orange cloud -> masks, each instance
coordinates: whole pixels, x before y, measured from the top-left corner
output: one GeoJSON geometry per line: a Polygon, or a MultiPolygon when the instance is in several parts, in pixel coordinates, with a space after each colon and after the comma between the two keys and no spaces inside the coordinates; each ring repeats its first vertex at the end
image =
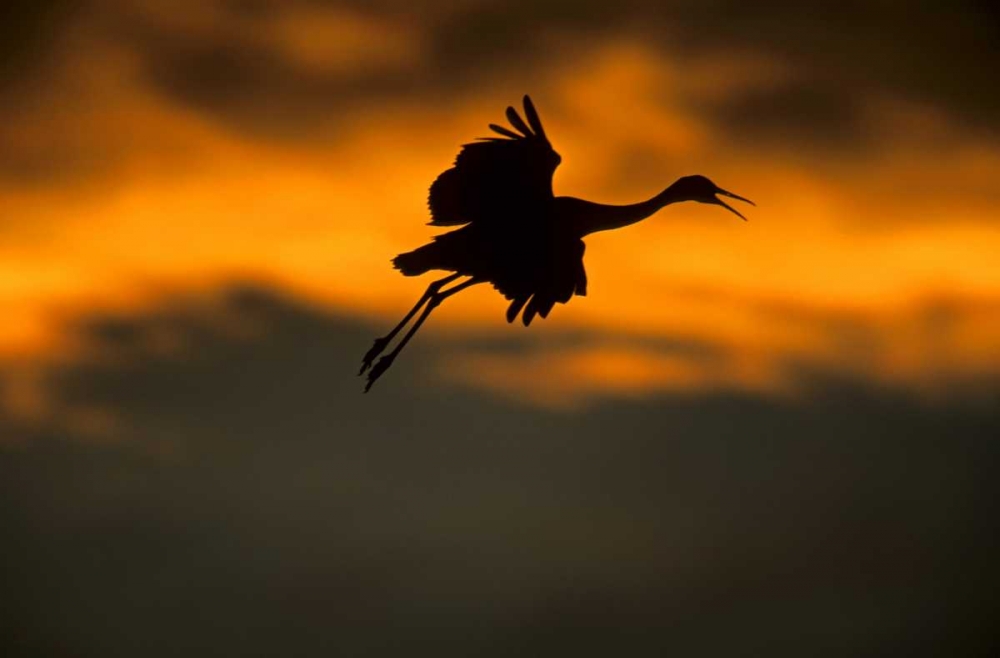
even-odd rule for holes
{"type": "MultiPolygon", "coordinates": [[[[711,207],[671,207],[643,225],[589,240],[590,296],[557,309],[541,331],[586,327],[603,334],[679,336],[719,346],[729,355],[726,369],[621,347],[597,347],[512,362],[472,355],[466,365],[479,375],[455,375],[500,390],[524,389],[524,372],[538,379],[532,395],[561,404],[598,393],[729,386],[778,391],[791,385],[780,366],[790,360],[836,368],[905,386],[926,386],[941,377],[1000,371],[994,348],[998,341],[1000,199],[990,196],[1000,152],[974,144],[941,118],[911,115],[908,121],[933,125],[943,144],[935,157],[920,157],[920,135],[895,134],[877,158],[829,161],[817,154],[762,151],[728,143],[709,120],[699,117],[691,100],[722,92],[733,81],[765,86],[784,74],[764,61],[749,78],[732,56],[706,62],[698,84],[685,84],[681,69],[662,56],[635,44],[609,43],[590,52],[586,64],[552,69],[537,102],[564,162],[556,178],[556,192],[617,203],[653,194],[682,174],[703,173],[760,203],[746,226],[711,207]],[[863,328],[867,347],[857,345],[843,329],[843,319],[863,328]],[[941,327],[926,319],[942,300],[953,300],[941,327]],[[647,164],[638,169],[620,166],[639,151],[647,164]]],[[[66,345],[65,319],[100,308],[128,309],[155,303],[167,290],[207,289],[237,278],[274,283],[318,304],[373,316],[388,324],[418,296],[426,283],[402,279],[387,265],[390,257],[427,239],[425,196],[428,183],[450,163],[459,144],[483,133],[511,99],[505,89],[444,105],[413,100],[343,117],[337,138],[326,137],[315,144],[252,142],[156,96],[128,75],[129,64],[108,54],[94,87],[112,103],[70,116],[58,110],[38,118],[24,148],[44,141],[44,132],[76,124],[92,146],[107,138],[123,162],[109,177],[25,186],[8,183],[0,191],[4,231],[0,285],[0,353],[21,359],[66,345]]],[[[430,325],[429,331],[514,332],[503,323],[501,301],[484,289],[450,301],[430,325]]],[[[299,17],[268,35],[293,49],[316,45],[312,30],[343,30],[362,19],[333,13],[316,22],[299,17]]],[[[420,45],[372,23],[374,44],[387,38],[405,53],[420,45]]],[[[872,105],[872,116],[886,120],[906,114],[898,105],[872,105]]],[[[336,62],[336,53],[303,50],[302,58],[336,62]]]]}

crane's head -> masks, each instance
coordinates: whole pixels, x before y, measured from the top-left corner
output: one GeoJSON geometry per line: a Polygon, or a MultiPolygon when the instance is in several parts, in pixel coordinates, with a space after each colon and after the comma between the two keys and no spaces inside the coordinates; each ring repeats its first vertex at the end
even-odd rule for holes
{"type": "Polygon", "coordinates": [[[746,221],[746,217],[718,197],[723,196],[731,198],[754,205],[752,201],[723,189],[718,186],[705,176],[695,175],[680,178],[669,189],[670,193],[679,201],[693,201],[722,206],[746,221]]]}

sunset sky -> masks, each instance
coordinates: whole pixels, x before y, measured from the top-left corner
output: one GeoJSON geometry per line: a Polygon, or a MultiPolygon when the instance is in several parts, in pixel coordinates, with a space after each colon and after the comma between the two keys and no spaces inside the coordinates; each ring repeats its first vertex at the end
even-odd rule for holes
{"type": "MultiPolygon", "coordinates": [[[[986,569],[981,540],[997,523],[981,516],[998,491],[981,464],[997,458],[1000,353],[1000,16],[985,2],[750,3],[719,1],[403,0],[41,0],[5,3],[0,37],[0,470],[15,602],[6,604],[14,646],[26,655],[133,655],[212,646],[243,655],[257,644],[232,631],[282,611],[260,646],[336,649],[310,630],[357,613],[359,628],[397,622],[426,647],[449,625],[489,628],[492,650],[534,647],[530,627],[561,656],[555,630],[591,617],[619,622],[657,610],[678,626],[671,648],[696,647],[697,627],[754,628],[763,656],[778,617],[825,638],[830,655],[884,655],[913,646],[927,619],[944,619],[934,641],[979,633],[957,559],[986,569]],[[746,224],[718,208],[694,204],[671,206],[639,226],[587,238],[588,292],[527,329],[504,322],[505,301],[486,285],[450,299],[368,397],[354,374],[372,338],[392,326],[429,283],[398,275],[388,260],[429,240],[427,188],[455,154],[530,92],[561,161],[555,193],[615,204],[644,200],[683,175],[702,174],[757,203],[746,224]],[[177,644],[145,643],[193,601],[227,611],[220,622],[181,623],[177,644]],[[843,566],[875,559],[871,546],[913,548],[909,563],[843,575],[843,566]],[[232,592],[285,601],[285,607],[249,607],[232,592]],[[792,563],[818,585],[806,592],[782,566],[792,563]],[[360,589],[361,613],[329,592],[360,589]],[[125,571],[103,562],[110,546],[121,547],[125,571]],[[294,610],[301,626],[294,642],[283,631],[294,610]],[[455,583],[439,582],[455,558],[462,564],[455,583]],[[818,537],[828,531],[846,542],[839,553],[818,537]],[[715,610],[720,617],[684,608],[681,598],[715,610]],[[220,545],[243,556],[216,562],[220,545]],[[100,611],[130,628],[117,635],[100,611]],[[489,579],[495,568],[510,572],[507,584],[489,579]],[[973,627],[945,627],[955,613],[973,627]],[[757,509],[759,527],[737,518],[757,509]],[[752,553],[763,570],[740,565],[752,553]],[[208,587],[196,595],[177,581],[208,587]]],[[[483,655],[480,635],[457,633],[457,655],[483,655]]],[[[347,632],[357,655],[379,651],[347,632]]]]}

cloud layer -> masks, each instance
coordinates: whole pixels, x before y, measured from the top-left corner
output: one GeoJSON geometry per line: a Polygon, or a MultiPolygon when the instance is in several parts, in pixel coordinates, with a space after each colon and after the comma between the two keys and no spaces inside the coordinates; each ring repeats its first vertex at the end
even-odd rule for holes
{"type": "MultiPolygon", "coordinates": [[[[991,620],[974,599],[999,576],[986,539],[998,530],[990,506],[997,489],[988,467],[997,457],[997,418],[991,406],[954,402],[928,406],[905,394],[813,373],[811,401],[787,402],[742,393],[661,395],[645,401],[610,400],[579,413],[551,413],[440,381],[433,363],[450,344],[424,340],[423,351],[411,352],[377,394],[361,397],[351,373],[372,327],[310,309],[266,291],[242,287],[209,304],[180,301],[133,319],[94,317],[83,330],[93,350],[87,360],[54,368],[44,374],[63,420],[74,410],[104,411],[110,424],[32,424],[3,415],[0,426],[26,440],[0,457],[2,520],[11,540],[3,543],[7,655],[96,655],[345,651],[385,656],[400,652],[499,655],[519,650],[599,654],[624,646],[640,652],[699,651],[801,655],[803,645],[818,654],[974,652],[989,639],[991,620]]],[[[515,342],[496,347],[516,356],[523,348],[515,342]]]]}
{"type": "Polygon", "coordinates": [[[1000,396],[1000,224],[996,10],[982,2],[842,3],[827,8],[790,3],[469,0],[430,2],[91,0],[4,3],[0,37],[0,501],[3,655],[343,654],[609,654],[970,655],[987,644],[993,624],[976,596],[995,587],[996,403],[1000,396]],[[354,377],[362,351],[427,285],[397,276],[387,261],[427,239],[426,188],[456,153],[526,91],[532,93],[562,159],[556,192],[615,203],[647,198],[681,175],[700,172],[759,203],[746,226],[706,207],[674,206],[646,224],[588,241],[589,293],[525,332],[502,323],[503,303],[488,291],[471,291],[445,304],[396,367],[367,397],[354,377]]]}

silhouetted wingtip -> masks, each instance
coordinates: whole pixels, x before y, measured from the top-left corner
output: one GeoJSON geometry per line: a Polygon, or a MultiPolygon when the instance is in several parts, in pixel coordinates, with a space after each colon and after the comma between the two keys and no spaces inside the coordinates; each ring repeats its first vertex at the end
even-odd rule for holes
{"type": "Polygon", "coordinates": [[[536,135],[543,138],[546,136],[539,116],[532,101],[531,102],[530,96],[526,94],[523,99],[525,115],[531,127],[536,135]]]}
{"type": "Polygon", "coordinates": [[[531,137],[533,134],[531,130],[513,107],[508,106],[506,112],[506,116],[514,128],[524,134],[524,137],[531,137]]]}
{"type": "Polygon", "coordinates": [[[516,296],[511,302],[506,313],[506,318],[508,323],[513,323],[528,300],[527,296],[518,298],[516,296]]]}
{"type": "Polygon", "coordinates": [[[499,134],[513,139],[518,139],[521,137],[509,129],[502,126],[496,124],[490,123],[489,126],[490,129],[499,134]]]}

